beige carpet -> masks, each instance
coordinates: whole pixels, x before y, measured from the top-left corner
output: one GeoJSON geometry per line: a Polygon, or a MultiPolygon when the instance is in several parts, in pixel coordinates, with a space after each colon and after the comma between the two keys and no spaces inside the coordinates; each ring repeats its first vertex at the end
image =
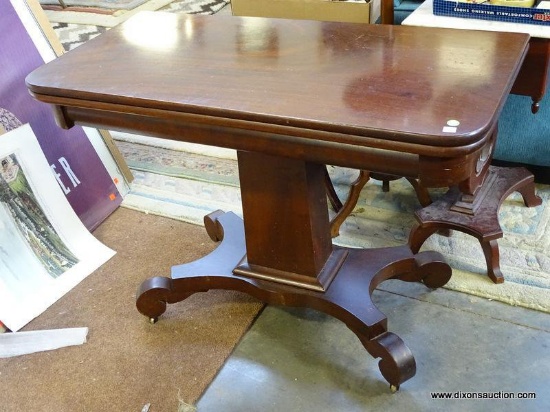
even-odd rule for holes
{"type": "Polygon", "coordinates": [[[83,345],[0,360],[0,411],[72,412],[79,411],[139,412],[145,404],[151,403],[150,412],[176,412],[181,405],[195,403],[261,309],[262,304],[242,293],[224,291],[211,291],[194,295],[181,303],[170,305],[157,324],[151,325],[135,308],[135,290],[142,280],[154,275],[169,275],[170,266],[201,257],[216,247],[202,227],[119,207],[94,233],[97,238],[118,252],[112,259],[22,330],[35,330],[80,327],[89,327],[88,341],[83,345]]]}

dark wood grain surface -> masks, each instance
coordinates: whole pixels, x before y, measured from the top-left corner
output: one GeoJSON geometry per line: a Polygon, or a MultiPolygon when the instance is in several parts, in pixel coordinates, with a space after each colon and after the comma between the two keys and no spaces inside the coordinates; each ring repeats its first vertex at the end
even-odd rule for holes
{"type": "Polygon", "coordinates": [[[474,149],[470,147],[485,137],[497,116],[519,68],[518,60],[526,51],[529,36],[522,34],[468,31],[394,26],[218,16],[196,16],[155,13],[143,13],[33,73],[27,79],[30,90],[40,99],[54,101],[54,96],[86,102],[84,106],[109,107],[113,105],[127,106],[121,111],[143,113],[142,109],[211,116],[224,120],[226,125],[242,128],[244,122],[260,123],[265,131],[356,145],[395,149],[411,153],[420,153],[434,149],[420,146],[474,149]],[[459,120],[460,124],[456,133],[442,133],[447,120],[459,120]],[[327,135],[298,132],[292,128],[334,133],[327,135]]]}

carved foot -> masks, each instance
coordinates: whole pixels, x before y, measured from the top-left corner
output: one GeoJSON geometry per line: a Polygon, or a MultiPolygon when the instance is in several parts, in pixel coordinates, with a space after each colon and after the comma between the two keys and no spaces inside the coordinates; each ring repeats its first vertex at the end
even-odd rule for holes
{"type": "Polygon", "coordinates": [[[534,98],[533,97],[531,108],[532,114],[537,114],[539,110],[540,106],[540,101],[534,98]]]}
{"type": "MultiPolygon", "coordinates": [[[[362,343],[371,356],[381,359],[379,363],[379,368],[384,378],[389,382],[392,393],[397,391],[402,383],[414,376],[416,372],[416,363],[412,353],[402,340],[396,335],[387,331],[371,339],[366,339],[356,332],[362,343]]],[[[429,287],[434,289],[445,285],[451,277],[453,271],[446,262],[441,254],[437,252],[430,251],[420,253],[413,257],[417,266],[413,270],[395,277],[398,279],[408,281],[421,281],[429,287]]]]}
{"type": "Polygon", "coordinates": [[[418,253],[415,258],[418,266],[417,272],[421,275],[421,282],[431,289],[436,289],[445,285],[450,279],[452,275],[452,269],[445,261],[443,257],[440,253],[432,251],[418,253]]]}
{"type": "Polygon", "coordinates": [[[431,289],[436,289],[445,285],[450,279],[452,275],[452,269],[445,261],[444,257],[439,252],[431,251],[427,251],[416,254],[414,258],[415,258],[416,267],[411,271],[396,277],[396,279],[411,282],[421,282],[431,289]]]}
{"type": "Polygon", "coordinates": [[[534,207],[538,206],[542,204],[542,198],[536,194],[535,189],[534,180],[533,182],[517,189],[517,190],[521,195],[525,206],[530,207],[534,207]]]}
{"type": "Polygon", "coordinates": [[[500,269],[500,257],[499,248],[497,240],[491,240],[489,241],[480,241],[484,255],[486,260],[487,268],[487,272],[489,277],[495,284],[504,283],[504,277],[500,269]]]}
{"type": "Polygon", "coordinates": [[[137,290],[136,306],[139,312],[150,319],[151,323],[155,323],[159,316],[165,312],[166,308],[166,297],[169,293],[171,289],[171,279],[160,277],[154,277],[143,282],[137,290]]]}
{"type": "Polygon", "coordinates": [[[246,252],[243,223],[241,218],[230,212],[216,211],[206,216],[204,220],[206,229],[211,239],[220,242],[216,249],[209,254],[195,261],[172,267],[171,277],[153,277],[144,281],[137,290],[136,305],[137,309],[153,323],[165,312],[167,304],[179,302],[198,292],[204,292],[211,289],[213,280],[219,277],[231,278],[232,271],[243,258],[246,252]]]}
{"type": "Polygon", "coordinates": [[[368,352],[375,358],[380,358],[379,367],[383,376],[396,391],[403,382],[415,375],[416,365],[412,353],[399,337],[387,330],[387,318],[372,302],[371,295],[374,289],[385,280],[392,279],[407,281],[423,282],[429,287],[435,288],[444,285],[451,276],[451,268],[446,264],[442,255],[436,252],[422,252],[414,256],[406,245],[401,247],[374,249],[351,249],[340,271],[325,294],[307,295],[307,305],[311,307],[329,314],[343,321],[357,336],[368,352]]]}
{"type": "Polygon", "coordinates": [[[367,351],[375,358],[381,358],[378,365],[381,373],[386,380],[390,385],[390,389],[394,392],[398,390],[401,384],[415,375],[416,371],[416,363],[412,353],[402,340],[396,335],[390,332],[386,332],[371,340],[360,339],[367,351]]]}
{"type": "Polygon", "coordinates": [[[136,304],[138,311],[149,319],[151,323],[155,323],[160,315],[164,313],[166,309],[167,303],[172,303],[183,300],[195,292],[187,292],[173,293],[172,283],[172,279],[164,277],[153,277],[143,282],[138,289],[137,293],[136,304]]]}

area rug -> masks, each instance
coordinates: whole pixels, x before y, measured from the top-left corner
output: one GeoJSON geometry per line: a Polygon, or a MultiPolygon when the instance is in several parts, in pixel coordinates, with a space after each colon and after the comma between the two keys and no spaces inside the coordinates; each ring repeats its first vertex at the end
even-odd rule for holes
{"type": "Polygon", "coordinates": [[[115,10],[130,10],[139,6],[147,2],[149,0],[78,0],[39,0],[39,3],[44,6],[55,6],[64,8],[79,7],[92,7],[115,10]]]}
{"type": "MultiPolygon", "coordinates": [[[[487,276],[486,263],[479,243],[475,238],[454,230],[449,237],[434,234],[425,243],[422,250],[436,250],[443,254],[453,269],[453,277],[446,287],[458,291],[507,303],[550,313],[550,186],[537,184],[537,194],[543,198],[542,206],[530,208],[525,207],[518,193],[514,193],[503,203],[499,213],[499,219],[505,235],[499,242],[501,269],[505,278],[505,284],[495,285],[487,276]]],[[[117,144],[135,176],[131,191],[124,199],[123,206],[202,225],[203,215],[217,209],[230,210],[242,214],[236,161],[232,158],[220,158],[195,154],[163,147],[155,146],[155,139],[149,140],[147,145],[119,138],[117,144]]],[[[405,179],[391,182],[389,192],[382,192],[380,181],[370,181],[364,189],[356,208],[341,228],[340,236],[334,239],[336,244],[354,247],[375,247],[396,246],[406,244],[410,228],[415,224],[414,211],[420,206],[413,190],[405,179]]],[[[353,170],[331,167],[330,172],[340,196],[345,198],[350,184],[355,178],[357,172],[353,170]]],[[[431,193],[434,200],[443,194],[442,189],[431,193]]]]}
{"type": "MultiPolygon", "coordinates": [[[[104,32],[111,28],[101,25],[76,23],[82,19],[67,19],[75,22],[69,22],[57,21],[56,16],[46,11],[49,16],[50,22],[65,50],[69,51],[104,32]]],[[[230,7],[225,7],[229,4],[229,0],[173,0],[158,11],[174,13],[199,14],[210,15],[220,13],[230,13],[230,7]]]]}
{"type": "Polygon", "coordinates": [[[179,12],[191,14],[214,14],[230,2],[227,0],[113,0],[109,1],[93,0],[63,0],[67,7],[61,7],[56,0],[42,0],[41,5],[51,23],[58,23],[105,27],[113,27],[123,22],[140,11],[154,11],[158,10],[170,12],[179,12]]]}
{"type": "Polygon", "coordinates": [[[120,207],[92,233],[104,244],[118,252],[115,256],[23,329],[27,331],[52,330],[85,326],[89,330],[86,344],[4,359],[0,359],[0,412],[40,411],[49,412],[138,412],[144,410],[151,412],[195,411],[194,405],[208,386],[263,307],[261,302],[240,292],[214,290],[195,294],[180,302],[168,306],[167,310],[153,326],[135,308],[135,291],[142,281],[156,275],[168,276],[172,265],[193,261],[212,251],[215,246],[202,227],[126,209],[120,207]]]}

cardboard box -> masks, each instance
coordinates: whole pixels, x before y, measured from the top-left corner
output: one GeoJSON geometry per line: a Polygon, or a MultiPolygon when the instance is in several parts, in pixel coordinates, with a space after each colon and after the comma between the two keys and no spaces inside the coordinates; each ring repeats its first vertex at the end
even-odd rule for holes
{"type": "Polygon", "coordinates": [[[236,16],[264,17],[297,19],[359,23],[375,23],[380,14],[380,0],[341,1],[319,0],[231,0],[232,14],[236,16]],[[379,5],[376,7],[372,7],[373,3],[379,5]]]}
{"type": "Polygon", "coordinates": [[[455,0],[433,0],[433,11],[434,15],[447,16],[508,22],[539,25],[550,25],[550,1],[543,1],[537,4],[533,7],[515,7],[499,5],[494,5],[488,2],[482,3],[473,3],[459,2],[455,0]]]}

